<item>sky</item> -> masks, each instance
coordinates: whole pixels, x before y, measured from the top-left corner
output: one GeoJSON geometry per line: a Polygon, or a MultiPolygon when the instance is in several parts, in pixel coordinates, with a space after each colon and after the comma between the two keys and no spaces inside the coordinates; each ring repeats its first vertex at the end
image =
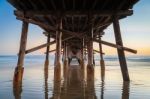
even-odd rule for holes
{"type": "MultiPolygon", "coordinates": [[[[127,18],[120,20],[120,24],[123,42],[125,47],[129,47],[130,48],[135,49],[138,51],[137,55],[150,55],[150,0],[141,0],[134,6],[133,11],[134,9],[134,13],[132,16],[128,16],[127,18]]],[[[18,20],[16,20],[16,18],[13,13],[13,12],[15,9],[5,0],[0,0],[0,55],[15,55],[18,53],[20,40],[22,24],[22,22],[18,20]]],[[[41,44],[46,43],[46,38],[43,34],[43,30],[37,26],[35,25],[30,24],[29,26],[28,39],[27,45],[27,49],[37,46],[41,44]]],[[[105,34],[102,39],[106,41],[112,42],[115,43],[114,33],[112,25],[111,25],[105,30],[105,34]]],[[[116,49],[114,48],[108,47],[103,45],[103,52],[107,55],[116,55],[117,53],[116,49]]],[[[45,48],[38,51],[31,53],[32,54],[42,54],[45,52],[45,48]]],[[[94,49],[99,49],[98,44],[94,43],[94,49]]],[[[126,52],[127,55],[135,55],[133,54],[126,52]]],[[[55,47],[55,45],[54,45],[50,48],[54,49],[55,47]]]]}

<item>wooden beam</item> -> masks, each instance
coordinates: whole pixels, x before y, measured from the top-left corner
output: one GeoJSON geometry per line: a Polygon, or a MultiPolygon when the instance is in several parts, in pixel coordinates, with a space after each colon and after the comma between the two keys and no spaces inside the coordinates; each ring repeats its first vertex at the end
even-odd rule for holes
{"type": "MultiPolygon", "coordinates": [[[[94,41],[99,43],[100,42],[105,45],[116,48],[122,49],[129,52],[136,54],[137,52],[138,51],[129,48],[118,45],[104,41],[100,40],[102,41],[96,40],[98,39],[93,39],[94,41]]],[[[58,31],[58,30],[58,29],[52,26],[47,25],[43,23],[35,21],[31,19],[22,18],[18,17],[17,19],[22,20],[26,22],[35,24],[49,29],[54,31],[58,31]]],[[[68,31],[69,30],[60,29],[59,31],[60,31],[69,35],[71,35],[75,37],[77,37],[81,39],[82,39],[83,36],[85,36],[85,33],[79,33],[68,31]]]]}
{"type": "Polygon", "coordinates": [[[66,8],[65,0],[62,0],[63,9],[65,10],[66,8]]]}
{"type": "MultiPolygon", "coordinates": [[[[53,41],[49,43],[46,43],[36,47],[29,49],[25,51],[26,54],[30,53],[43,48],[56,43],[56,40],[53,41]]],[[[61,41],[64,41],[68,40],[75,37],[73,36],[66,38],[61,41]]]]}
{"type": "Polygon", "coordinates": [[[35,3],[36,2],[32,2],[31,0],[27,0],[29,1],[29,5],[30,3],[33,8],[34,9],[38,10],[38,8],[35,3]]]}
{"type": "Polygon", "coordinates": [[[57,9],[55,4],[54,1],[55,0],[50,0],[51,4],[55,11],[57,9]]]}
{"type": "Polygon", "coordinates": [[[93,10],[95,7],[98,1],[99,0],[95,0],[92,6],[91,10],[93,10]]]}
{"type": "Polygon", "coordinates": [[[98,51],[93,49],[94,52],[100,53],[104,55],[105,53],[98,51]]]}
{"type": "Polygon", "coordinates": [[[55,39],[54,41],[47,43],[41,45],[27,50],[26,49],[25,54],[31,53],[32,52],[43,48],[56,43],[55,39]]]}
{"type": "MultiPolygon", "coordinates": [[[[56,27],[44,24],[45,23],[35,21],[35,20],[23,18],[24,17],[17,17],[17,19],[25,21],[29,23],[35,24],[45,28],[48,29],[52,30],[53,31],[58,31],[58,30],[56,27]]],[[[79,33],[68,31],[69,30],[60,29],[59,31],[60,31],[66,34],[75,36],[82,39],[84,33],[79,33]]]]}
{"type": "Polygon", "coordinates": [[[96,30],[100,28],[105,26],[109,26],[112,22],[104,22],[106,23],[101,23],[94,27],[95,31],[96,30]]]}
{"type": "Polygon", "coordinates": [[[48,25],[41,22],[37,22],[37,21],[31,19],[27,19],[22,17],[17,17],[17,19],[22,20],[29,23],[35,24],[50,30],[55,31],[59,31],[66,34],[75,36],[81,38],[83,38],[80,36],[84,33],[80,33],[72,32],[67,30],[61,29],[57,30],[59,29],[53,26],[48,25]],[[80,34],[80,35],[79,36],[79,34],[80,34]]]}
{"type": "MultiPolygon", "coordinates": [[[[93,49],[94,52],[92,53],[97,52],[95,53],[99,53],[106,54],[97,50],[93,49]]],[[[86,51],[87,53],[87,50],[83,50],[86,51]]]]}
{"type": "MultiPolygon", "coordinates": [[[[57,50],[55,49],[51,50],[50,49],[49,53],[55,52],[57,50]]],[[[61,50],[61,54],[63,51],[64,50],[61,50]]],[[[46,53],[47,52],[43,53],[46,54],[46,53]]]]}
{"type": "MultiPolygon", "coordinates": [[[[119,16],[129,16],[133,14],[133,10],[128,10],[124,11],[118,10],[116,11],[92,11],[92,15],[95,17],[100,16],[98,17],[103,16],[110,16],[114,15],[119,16]]],[[[56,16],[59,11],[44,11],[46,10],[42,11],[35,11],[29,10],[31,11],[26,11],[25,16],[24,13],[21,11],[17,10],[13,12],[15,13],[14,14],[18,16],[19,15],[29,17],[37,16],[48,15],[52,15],[56,16]]],[[[64,11],[63,13],[65,16],[72,17],[72,15],[75,16],[88,16],[89,12],[90,11],[64,11]]]]}
{"type": "MultiPolygon", "coordinates": [[[[124,50],[122,49],[117,48],[118,55],[121,69],[124,82],[125,81],[129,81],[130,80],[127,66],[125,55],[124,50]]],[[[117,46],[118,45],[123,46],[123,44],[121,34],[120,28],[119,21],[118,17],[114,17],[113,25],[114,29],[115,38],[117,46]]]]}
{"type": "Polygon", "coordinates": [[[56,50],[55,48],[54,50],[50,50],[49,53],[57,51],[56,50]]]}
{"type": "Polygon", "coordinates": [[[101,43],[108,46],[120,49],[122,49],[129,52],[136,54],[137,52],[137,50],[132,49],[125,47],[124,47],[120,45],[118,45],[111,43],[101,40],[102,41],[95,39],[92,40],[98,43],[101,43]]]}

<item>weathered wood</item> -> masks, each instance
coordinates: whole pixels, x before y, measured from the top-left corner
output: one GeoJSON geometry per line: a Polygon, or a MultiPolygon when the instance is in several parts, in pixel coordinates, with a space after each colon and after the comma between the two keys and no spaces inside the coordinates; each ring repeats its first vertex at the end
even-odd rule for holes
{"type": "MultiPolygon", "coordinates": [[[[99,43],[99,49],[101,53],[102,51],[103,53],[102,49],[102,45],[103,44],[99,43]]],[[[103,55],[100,53],[100,57],[102,61],[103,59],[103,55]]],[[[101,36],[99,34],[99,41],[101,41],[101,36]]]]}
{"type": "Polygon", "coordinates": [[[56,49],[52,50],[50,50],[49,53],[51,53],[56,51],[56,49]]]}
{"type": "Polygon", "coordinates": [[[64,60],[68,60],[67,55],[68,55],[67,52],[68,52],[67,49],[67,42],[64,42],[64,60]]]}
{"type": "MultiPolygon", "coordinates": [[[[101,71],[101,75],[103,71],[104,73],[105,69],[105,65],[103,57],[103,55],[104,54],[100,53],[100,59],[101,71]]],[[[99,44],[99,48],[100,52],[103,52],[102,48],[102,44],[100,42],[99,44]]],[[[99,34],[99,39],[101,42],[101,34],[99,34]]]]}
{"type": "MultiPolygon", "coordinates": [[[[50,59],[49,58],[49,54],[50,46],[51,45],[47,46],[46,53],[46,60],[50,59]]],[[[50,33],[48,33],[47,42],[48,44],[50,41],[50,33]]]]}
{"type": "Polygon", "coordinates": [[[84,49],[85,43],[84,45],[85,41],[84,43],[84,37],[82,40],[82,47],[81,51],[82,57],[82,61],[84,61],[84,49]]]}
{"type": "MultiPolygon", "coordinates": [[[[129,16],[133,14],[133,10],[124,10],[126,11],[119,10],[115,11],[115,13],[112,11],[102,10],[104,11],[97,11],[99,10],[95,11],[96,10],[92,11],[92,15],[95,17],[106,16],[111,16],[115,14],[115,15],[120,16],[129,16]]],[[[58,12],[56,11],[44,11],[46,10],[42,11],[31,11],[33,10],[27,11],[25,14],[21,11],[18,10],[14,11],[14,14],[17,15],[29,17],[37,16],[48,15],[52,15],[56,16],[59,11],[58,12]]],[[[83,17],[88,15],[89,13],[89,11],[85,11],[81,10],[82,11],[64,11],[63,14],[68,17],[76,16],[80,17],[78,16],[82,16],[83,17]]]]}
{"type": "Polygon", "coordinates": [[[91,37],[87,43],[87,47],[88,55],[88,66],[93,66],[93,40],[92,42],[93,36],[93,28],[91,28],[91,30],[90,37],[91,37]]]}
{"type": "MultiPolygon", "coordinates": [[[[49,64],[49,56],[50,44],[48,47],[47,45],[46,54],[45,66],[48,66],[49,64]]],[[[51,42],[50,41],[50,33],[48,33],[47,39],[47,43],[51,42]]]]}
{"type": "MultiPolygon", "coordinates": [[[[102,41],[96,40],[98,39],[94,39],[92,40],[99,43],[100,42],[105,45],[116,48],[123,49],[126,51],[136,54],[137,52],[137,51],[129,48],[118,45],[104,41],[100,40],[102,41]]],[[[30,23],[34,23],[35,24],[44,26],[51,29],[55,31],[59,30],[54,27],[50,26],[49,26],[39,22],[33,21],[35,20],[30,20],[23,18],[18,18],[20,19],[30,23]]],[[[60,31],[67,34],[77,37],[82,39],[83,36],[85,36],[84,33],[78,33],[69,31],[67,30],[61,29],[58,31],[60,31]],[[79,34],[80,34],[80,35],[79,36],[79,34]]]]}
{"type": "Polygon", "coordinates": [[[56,43],[55,39],[54,41],[47,43],[41,45],[27,50],[26,49],[25,54],[31,53],[32,52],[43,48],[51,45],[56,43]]]}
{"type": "Polygon", "coordinates": [[[122,49],[129,52],[136,54],[137,52],[137,50],[132,49],[125,47],[123,47],[123,46],[111,43],[101,40],[102,41],[95,39],[92,40],[98,43],[101,43],[108,46],[119,49],[122,49]]]}
{"type": "Polygon", "coordinates": [[[85,41],[84,42],[85,39],[83,37],[82,42],[81,55],[80,64],[83,71],[85,67],[84,58],[85,54],[84,56],[84,51],[85,47],[84,49],[85,43],[84,45],[85,41]]]}
{"type": "Polygon", "coordinates": [[[19,68],[23,66],[25,53],[27,41],[28,25],[28,23],[27,22],[23,22],[22,29],[22,31],[20,43],[20,48],[18,56],[18,64],[17,65],[19,68]]]}
{"type": "Polygon", "coordinates": [[[67,51],[68,53],[67,49],[68,51],[67,46],[67,42],[64,42],[64,50],[63,51],[64,53],[63,60],[64,58],[63,63],[63,75],[66,80],[66,76],[68,71],[68,55],[67,51]]]}
{"type": "MultiPolygon", "coordinates": [[[[56,31],[56,57],[55,55],[56,59],[56,66],[60,66],[61,55],[61,51],[62,37],[62,32],[60,31],[56,31]]],[[[62,19],[59,19],[58,26],[57,25],[58,29],[58,30],[62,29],[62,19]]]]}
{"type": "Polygon", "coordinates": [[[127,81],[123,82],[122,87],[122,98],[120,99],[129,99],[130,95],[129,96],[130,90],[130,82],[125,82],[127,81]]]}
{"type": "MultiPolygon", "coordinates": [[[[126,51],[136,54],[137,52],[138,51],[129,48],[118,45],[104,41],[100,40],[102,41],[96,40],[98,39],[94,39],[92,40],[99,43],[100,42],[105,45],[116,48],[123,49],[126,51]]],[[[57,31],[59,30],[54,27],[47,25],[43,23],[32,20],[27,19],[23,18],[17,18],[23,20],[30,23],[36,24],[40,26],[42,26],[46,28],[48,28],[54,31],[57,31]]],[[[84,33],[79,33],[68,31],[69,30],[60,29],[59,31],[60,31],[69,35],[71,35],[82,39],[83,36],[85,36],[84,33]]]]}
{"type": "Polygon", "coordinates": [[[50,30],[55,31],[59,31],[64,33],[70,35],[80,38],[82,38],[82,35],[85,33],[80,33],[72,32],[67,30],[61,29],[56,28],[56,27],[45,24],[41,22],[36,21],[31,19],[27,19],[22,17],[17,17],[18,20],[22,20],[29,23],[35,24],[50,30]],[[79,36],[79,34],[80,34],[80,35],[79,36]]]}
{"type": "Polygon", "coordinates": [[[95,50],[93,49],[94,52],[99,53],[104,55],[106,53],[101,52],[97,50],[95,50]]]}
{"type": "Polygon", "coordinates": [[[18,60],[17,67],[16,66],[14,74],[13,84],[15,87],[18,83],[20,85],[22,82],[23,72],[24,70],[23,66],[24,62],[25,52],[27,41],[28,27],[28,23],[27,22],[23,22],[22,25],[22,31],[20,43],[20,48],[18,56],[18,60]]]}
{"type": "MultiPolygon", "coordinates": [[[[53,41],[48,43],[46,43],[41,45],[27,50],[24,52],[27,54],[32,52],[43,48],[51,45],[56,43],[56,40],[53,41]]],[[[61,41],[64,41],[68,40],[75,37],[73,36],[66,38],[61,41]]],[[[56,50],[51,50],[53,51],[49,51],[49,53],[54,51],[56,50]]]]}
{"type": "MultiPolygon", "coordinates": [[[[129,81],[130,80],[128,72],[127,64],[126,61],[125,54],[123,49],[117,49],[119,60],[122,73],[123,79],[125,81],[129,81]]],[[[113,23],[115,38],[117,46],[118,45],[123,46],[123,44],[121,34],[119,22],[118,17],[114,17],[114,22],[113,23]]]]}

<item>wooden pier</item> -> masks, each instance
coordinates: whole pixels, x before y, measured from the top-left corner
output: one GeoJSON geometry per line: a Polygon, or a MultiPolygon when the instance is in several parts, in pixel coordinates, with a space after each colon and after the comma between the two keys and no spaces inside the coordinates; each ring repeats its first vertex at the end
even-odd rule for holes
{"type": "MultiPolygon", "coordinates": [[[[136,54],[137,52],[136,50],[123,46],[123,42],[122,40],[120,27],[119,20],[127,17],[133,15],[133,9],[132,11],[133,5],[139,0],[58,0],[8,0],[8,2],[16,8],[14,12],[15,15],[18,20],[22,21],[22,30],[20,44],[20,48],[18,56],[18,62],[17,66],[15,70],[14,79],[15,83],[16,81],[20,82],[22,81],[23,73],[24,67],[23,69],[24,58],[26,54],[36,51],[45,47],[47,47],[46,52],[46,57],[45,66],[49,65],[49,53],[55,51],[55,70],[54,74],[57,82],[60,78],[61,71],[61,56],[62,54],[64,69],[66,70],[71,62],[72,58],[77,58],[79,63],[82,68],[85,68],[84,58],[87,53],[87,58],[88,62],[87,67],[88,76],[94,72],[94,57],[93,53],[95,52],[100,54],[100,62],[102,74],[105,72],[105,65],[103,57],[104,53],[103,52],[102,45],[106,45],[117,49],[122,75],[125,82],[130,80],[124,51],[130,52],[136,54]],[[46,43],[30,49],[26,49],[27,44],[28,24],[33,24],[37,25],[42,28],[46,32],[42,33],[48,38],[46,43]],[[113,24],[116,44],[102,40],[103,35],[106,34],[104,31],[109,25],[113,24]],[[95,50],[93,47],[93,42],[99,43],[99,51],[95,50]],[[56,49],[51,51],[50,47],[52,44],[56,44],[56,49]]],[[[46,66],[45,69],[49,69],[46,66]]]]}

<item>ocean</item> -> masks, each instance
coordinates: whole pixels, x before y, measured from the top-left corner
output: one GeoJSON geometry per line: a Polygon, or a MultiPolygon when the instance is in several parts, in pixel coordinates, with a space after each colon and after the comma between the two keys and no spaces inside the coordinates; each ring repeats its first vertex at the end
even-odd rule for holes
{"type": "MultiPolygon", "coordinates": [[[[44,68],[45,56],[43,55],[33,55],[27,56],[25,57],[23,81],[22,82],[21,91],[17,92],[14,90],[13,83],[13,78],[14,70],[16,66],[17,62],[17,56],[13,55],[2,56],[1,54],[0,59],[0,99],[150,99],[150,56],[130,56],[126,58],[130,77],[131,81],[129,82],[123,82],[119,64],[118,57],[116,56],[106,56],[104,57],[106,69],[105,74],[105,78],[103,82],[101,79],[101,74],[99,62],[99,57],[95,55],[95,60],[96,66],[95,64],[94,81],[92,82],[92,86],[88,86],[89,84],[86,79],[86,77],[79,82],[77,78],[83,78],[79,76],[81,76],[76,69],[70,69],[71,73],[67,75],[70,77],[66,84],[63,74],[63,72],[61,76],[61,80],[60,84],[58,84],[54,83],[54,57],[52,54],[50,57],[50,63],[48,71],[47,77],[45,77],[44,68]]],[[[74,65],[73,68],[79,64],[74,60],[70,63],[74,65]]]]}

